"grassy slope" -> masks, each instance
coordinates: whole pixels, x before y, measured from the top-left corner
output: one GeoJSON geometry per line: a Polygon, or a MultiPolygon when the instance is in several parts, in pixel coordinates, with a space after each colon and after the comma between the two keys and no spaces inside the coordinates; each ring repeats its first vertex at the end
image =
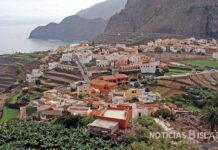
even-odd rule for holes
{"type": "Polygon", "coordinates": [[[0,123],[2,123],[10,120],[11,119],[16,118],[18,116],[19,110],[15,109],[12,109],[5,106],[3,110],[3,115],[1,119],[0,118],[0,123]]]}
{"type": "Polygon", "coordinates": [[[182,69],[169,69],[169,72],[164,75],[171,75],[184,74],[191,72],[190,71],[182,69]]]}
{"type": "Polygon", "coordinates": [[[18,93],[12,97],[12,101],[10,101],[14,104],[18,102],[19,98],[23,96],[23,93],[21,92],[19,93],[18,93]]]}

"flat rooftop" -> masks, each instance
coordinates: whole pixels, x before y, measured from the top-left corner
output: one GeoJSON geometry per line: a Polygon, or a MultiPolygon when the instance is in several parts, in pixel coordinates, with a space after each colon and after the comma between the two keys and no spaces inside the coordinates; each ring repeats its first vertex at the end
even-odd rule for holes
{"type": "Polygon", "coordinates": [[[89,124],[89,126],[96,127],[98,127],[108,129],[112,129],[117,126],[118,126],[119,123],[117,122],[110,121],[98,119],[93,122],[94,123],[89,124]]]}
{"type": "Polygon", "coordinates": [[[103,117],[113,118],[118,119],[125,119],[126,117],[126,111],[124,110],[115,110],[112,109],[110,110],[105,111],[104,115],[103,113],[103,117]]]}

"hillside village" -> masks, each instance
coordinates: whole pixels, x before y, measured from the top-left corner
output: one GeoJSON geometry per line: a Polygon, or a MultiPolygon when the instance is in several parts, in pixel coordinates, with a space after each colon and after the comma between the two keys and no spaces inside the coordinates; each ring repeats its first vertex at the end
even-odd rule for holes
{"type": "MultiPolygon", "coordinates": [[[[42,122],[52,121],[62,116],[67,112],[74,116],[79,115],[89,117],[95,117],[95,119],[87,125],[87,132],[96,136],[117,140],[124,135],[132,133],[134,128],[136,120],[144,116],[152,116],[156,123],[165,131],[184,131],[187,135],[189,130],[194,130],[200,132],[205,132],[210,130],[206,122],[201,122],[200,115],[201,110],[208,102],[210,99],[203,94],[209,94],[217,98],[218,86],[218,42],[215,40],[189,38],[180,40],[176,39],[159,39],[147,43],[147,45],[128,46],[124,44],[109,45],[105,44],[99,45],[93,42],[88,44],[79,44],[67,46],[60,46],[56,49],[48,52],[41,58],[39,67],[33,68],[25,77],[19,88],[3,89],[4,86],[0,84],[3,94],[7,95],[2,106],[2,118],[7,118],[4,113],[5,108],[19,110],[12,118],[18,117],[21,121],[28,119],[42,122]],[[163,115],[163,111],[167,112],[167,115],[163,115]]],[[[192,142],[201,144],[212,139],[204,139],[204,141],[195,138],[192,142]]],[[[203,145],[209,149],[210,146],[203,145]]]]}

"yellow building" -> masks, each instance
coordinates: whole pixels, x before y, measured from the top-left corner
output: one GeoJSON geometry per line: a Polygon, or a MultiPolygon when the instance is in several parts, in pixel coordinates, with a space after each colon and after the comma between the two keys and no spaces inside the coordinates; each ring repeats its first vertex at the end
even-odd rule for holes
{"type": "Polygon", "coordinates": [[[46,99],[54,99],[57,95],[57,90],[55,89],[54,89],[47,91],[43,92],[43,97],[46,99]]]}
{"type": "Polygon", "coordinates": [[[90,88],[88,92],[90,97],[96,97],[100,96],[100,90],[94,88],[90,88]]]}
{"type": "Polygon", "coordinates": [[[137,98],[141,95],[141,91],[138,89],[127,89],[129,90],[125,91],[124,95],[124,99],[130,101],[128,100],[132,100],[134,97],[138,97],[137,98]]]}
{"type": "Polygon", "coordinates": [[[77,93],[78,97],[80,95],[88,95],[89,93],[89,89],[88,85],[84,84],[85,85],[78,86],[77,89],[77,93]]]}
{"type": "Polygon", "coordinates": [[[176,45],[178,42],[178,40],[174,39],[164,39],[163,41],[162,39],[161,45],[164,46],[176,45]]]}

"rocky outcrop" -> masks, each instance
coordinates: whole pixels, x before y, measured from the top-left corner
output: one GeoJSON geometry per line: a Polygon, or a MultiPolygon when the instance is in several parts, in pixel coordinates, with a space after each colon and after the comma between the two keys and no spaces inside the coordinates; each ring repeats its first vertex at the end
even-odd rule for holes
{"type": "Polygon", "coordinates": [[[88,40],[98,34],[103,32],[107,23],[107,21],[99,18],[100,19],[86,19],[76,15],[65,18],[62,22],[58,23],[60,24],[52,23],[51,23],[45,26],[41,26],[32,31],[29,37],[29,38],[42,39],[46,40],[51,39],[67,41],[76,41],[74,40],[83,41],[88,40]]]}
{"type": "Polygon", "coordinates": [[[209,37],[218,38],[218,0],[128,0],[125,8],[120,13],[113,16],[109,21],[104,33],[99,35],[92,40],[99,42],[114,42],[139,43],[158,38],[172,37],[177,38],[181,38],[193,36],[198,37],[209,37]],[[116,41],[113,40],[116,39],[116,41]]]}

